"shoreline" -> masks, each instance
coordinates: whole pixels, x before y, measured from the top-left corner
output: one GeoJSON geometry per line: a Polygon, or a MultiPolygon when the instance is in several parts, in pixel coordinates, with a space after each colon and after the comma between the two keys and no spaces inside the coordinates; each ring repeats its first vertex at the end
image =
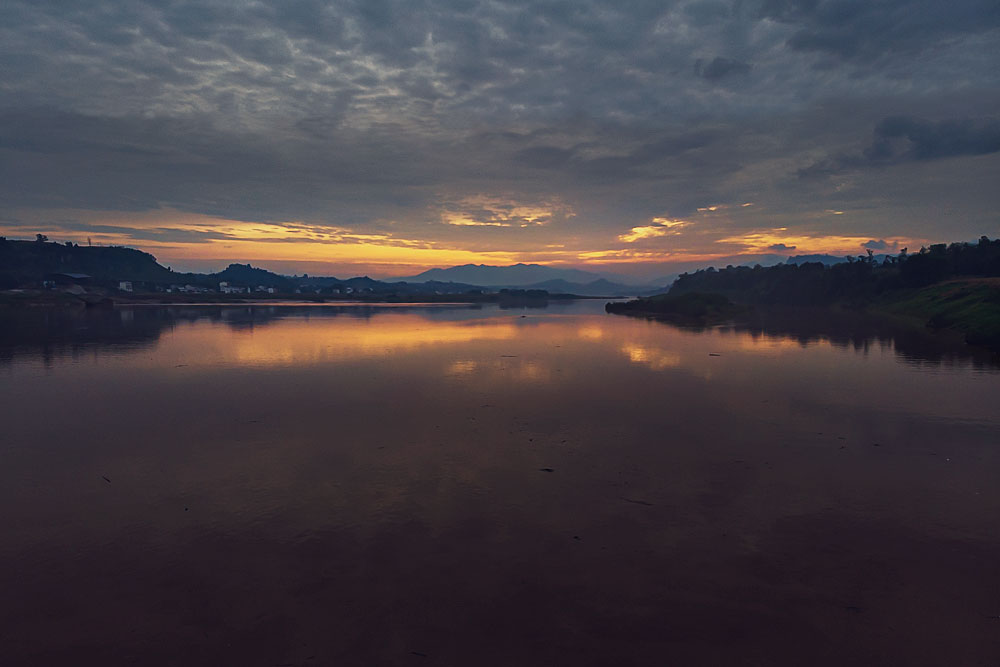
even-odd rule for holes
{"type": "Polygon", "coordinates": [[[748,304],[730,301],[718,294],[687,293],[670,298],[634,300],[607,306],[609,313],[662,321],[684,328],[706,328],[724,326],[761,329],[771,328],[811,330],[827,329],[852,334],[871,329],[903,335],[913,333],[951,343],[958,343],[1000,355],[1000,306],[994,304],[1000,291],[990,294],[989,287],[997,284],[994,280],[972,280],[968,281],[949,281],[918,289],[893,292],[858,303],[837,302],[819,305],[783,304],[748,304]],[[717,298],[727,302],[707,304],[709,298],[717,298]]]}
{"type": "Polygon", "coordinates": [[[158,293],[125,295],[93,291],[80,294],[56,290],[25,290],[0,290],[0,308],[25,308],[46,307],[69,308],[112,308],[136,306],[171,306],[176,305],[199,306],[286,305],[412,305],[416,304],[437,305],[462,305],[491,303],[514,304],[533,304],[551,301],[610,299],[625,298],[568,294],[552,294],[542,297],[505,296],[498,293],[481,295],[439,294],[417,294],[410,296],[383,296],[336,298],[329,295],[299,295],[285,294],[254,298],[245,295],[231,296],[220,294],[166,294],[158,293]]]}

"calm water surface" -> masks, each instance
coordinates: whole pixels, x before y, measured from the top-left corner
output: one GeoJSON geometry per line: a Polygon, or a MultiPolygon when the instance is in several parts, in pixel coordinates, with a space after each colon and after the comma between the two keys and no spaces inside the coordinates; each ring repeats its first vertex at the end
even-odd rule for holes
{"type": "Polygon", "coordinates": [[[0,314],[0,663],[7,665],[993,665],[1000,664],[1000,375],[993,359],[916,335],[824,329],[814,320],[745,329],[683,330],[661,323],[603,314],[603,301],[516,310],[481,307],[156,307],[74,313],[41,309],[0,314]]]}

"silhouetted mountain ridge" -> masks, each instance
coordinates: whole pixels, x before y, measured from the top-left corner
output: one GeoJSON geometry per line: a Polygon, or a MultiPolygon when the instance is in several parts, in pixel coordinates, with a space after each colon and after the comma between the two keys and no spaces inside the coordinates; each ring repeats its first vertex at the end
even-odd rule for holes
{"type": "Polygon", "coordinates": [[[328,276],[285,276],[248,264],[232,263],[224,270],[213,273],[192,273],[176,272],[159,264],[153,255],[136,249],[118,246],[84,246],[49,242],[44,239],[33,241],[10,240],[0,237],[0,289],[24,286],[39,286],[44,281],[55,277],[72,275],[92,286],[116,288],[121,281],[133,282],[136,290],[161,291],[171,286],[188,286],[215,291],[223,281],[232,287],[255,289],[259,287],[270,288],[283,293],[298,291],[326,294],[431,295],[480,293],[484,286],[453,281],[389,282],[361,276],[344,279],[328,276]]]}
{"type": "Polygon", "coordinates": [[[501,266],[468,264],[446,268],[436,268],[425,271],[415,276],[399,279],[408,282],[424,282],[429,280],[452,281],[491,287],[528,287],[559,279],[569,284],[580,285],[608,279],[607,275],[579,269],[551,267],[543,265],[518,263],[513,265],[501,266]]]}

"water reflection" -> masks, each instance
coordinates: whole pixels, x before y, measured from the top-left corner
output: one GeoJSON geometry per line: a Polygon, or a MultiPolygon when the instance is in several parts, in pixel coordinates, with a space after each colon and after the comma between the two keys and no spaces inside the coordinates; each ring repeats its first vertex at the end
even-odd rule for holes
{"type": "Polygon", "coordinates": [[[777,353],[782,349],[804,348],[818,345],[853,351],[865,355],[876,351],[893,353],[906,363],[933,366],[970,365],[978,369],[1000,368],[1000,355],[983,348],[966,345],[959,334],[950,335],[936,332],[913,323],[890,317],[856,311],[806,308],[786,309],[757,310],[750,319],[720,326],[703,327],[677,324],[654,319],[648,320],[664,327],[694,332],[722,331],[739,338],[744,350],[765,354],[777,353]]]}
{"type": "MultiPolygon", "coordinates": [[[[514,337],[519,327],[536,325],[535,320],[517,314],[542,310],[546,316],[594,315],[577,326],[576,335],[583,340],[600,341],[616,319],[603,317],[600,300],[513,307],[481,304],[297,306],[286,305],[142,307],[113,309],[5,309],[0,312],[0,365],[18,358],[40,359],[47,365],[58,359],[105,353],[118,354],[152,348],[181,326],[188,326],[186,359],[195,362],[209,357],[263,364],[313,362],[481,339],[503,340],[514,337]],[[231,337],[213,328],[197,328],[195,324],[212,324],[246,335],[231,337]]],[[[933,332],[894,320],[860,313],[797,309],[758,312],[751,321],[713,328],[680,327],[687,332],[723,332],[738,339],[746,351],[772,355],[784,348],[828,345],[865,354],[890,351],[905,362],[923,365],[971,365],[976,368],[1000,368],[1000,356],[933,332]]],[[[621,350],[631,361],[665,368],[678,365],[678,354],[625,342],[621,350]]],[[[674,324],[656,323],[665,328],[677,328],[674,324]]]]}
{"type": "Polygon", "coordinates": [[[621,348],[622,352],[628,357],[631,362],[645,365],[655,370],[661,370],[667,368],[676,367],[681,364],[681,356],[675,351],[632,343],[626,343],[621,348]]]}
{"type": "Polygon", "coordinates": [[[748,656],[779,656],[794,664],[868,664],[872,655],[887,656],[886,664],[991,664],[993,645],[984,640],[1000,579],[996,516],[1000,504],[996,368],[971,373],[964,357],[938,354],[930,369],[902,362],[896,337],[858,349],[837,334],[796,334],[779,326],[686,330],[646,320],[606,315],[598,301],[536,310],[453,307],[188,307],[2,314],[0,384],[0,592],[4,664],[402,664],[551,665],[662,664],[742,664],[748,656]]]}
{"type": "Polygon", "coordinates": [[[759,312],[752,321],[733,327],[735,333],[750,333],[754,343],[771,338],[778,337],[804,345],[820,342],[866,354],[874,350],[892,349],[903,361],[933,365],[949,365],[969,363],[978,368],[1000,367],[1000,356],[987,350],[966,345],[958,334],[951,336],[938,334],[924,327],[892,318],[854,311],[835,311],[817,308],[788,310],[778,309],[759,312]]]}

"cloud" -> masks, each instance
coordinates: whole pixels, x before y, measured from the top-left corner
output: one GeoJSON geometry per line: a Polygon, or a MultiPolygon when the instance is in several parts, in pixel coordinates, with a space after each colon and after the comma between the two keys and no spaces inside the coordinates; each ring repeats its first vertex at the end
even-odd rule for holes
{"type": "Polygon", "coordinates": [[[569,161],[575,152],[573,149],[567,149],[551,146],[536,146],[516,152],[514,156],[515,160],[531,167],[549,169],[561,167],[569,161]]]}
{"type": "Polygon", "coordinates": [[[869,146],[859,153],[843,154],[821,160],[800,171],[800,175],[807,176],[822,174],[829,174],[851,169],[892,165],[913,161],[925,161],[964,156],[983,155],[1000,152],[1000,118],[954,119],[932,121],[906,116],[890,116],[879,121],[873,131],[873,138],[869,146]]]}
{"type": "Polygon", "coordinates": [[[961,0],[946,5],[932,2],[913,2],[909,0],[884,0],[880,2],[863,2],[855,0],[765,0],[759,3],[758,15],[791,26],[794,30],[787,40],[788,48],[803,52],[818,52],[844,59],[876,59],[898,54],[912,54],[963,35],[986,32],[1000,26],[1000,9],[991,0],[961,0]]]}
{"type": "MultiPolygon", "coordinates": [[[[755,230],[740,235],[717,239],[716,243],[736,248],[742,248],[745,254],[768,252],[782,252],[796,250],[801,252],[833,254],[838,255],[855,254],[858,247],[865,247],[875,241],[864,241],[863,237],[816,233],[806,234],[798,233],[787,228],[776,228],[765,230],[755,230]]],[[[891,246],[899,243],[900,238],[889,241],[881,241],[891,246]]]]}
{"type": "Polygon", "coordinates": [[[648,246],[655,237],[707,254],[714,240],[784,224],[803,237],[840,233],[815,217],[826,210],[849,210],[859,238],[897,237],[917,226],[926,237],[947,217],[949,233],[976,238],[1000,202],[988,182],[997,169],[996,64],[998,5],[984,0],[862,3],[851,0],[694,0],[634,3],[455,0],[285,1],[242,3],[96,0],[74,6],[33,0],[0,2],[0,219],[45,219],[67,209],[110,213],[171,210],[210,218],[201,228],[158,233],[193,244],[230,231],[210,219],[271,223],[302,221],[338,237],[338,230],[431,243],[464,243],[472,251],[508,253],[563,243],[576,252],[607,252],[607,239],[648,246]],[[672,230],[651,220],[666,211],[699,225],[672,230]],[[948,171],[928,179],[921,166],[949,157],[948,171]],[[697,216],[711,202],[729,202],[729,208],[697,216]],[[799,171],[829,178],[797,179],[799,171]]]}
{"type": "Polygon", "coordinates": [[[695,63],[695,73],[702,78],[713,81],[729,76],[739,76],[748,74],[751,70],[751,65],[747,63],[722,57],[717,57],[707,62],[699,58],[695,63]]]}
{"type": "Polygon", "coordinates": [[[618,236],[618,240],[628,243],[634,243],[641,240],[664,236],[677,234],[679,229],[687,226],[691,223],[683,220],[672,220],[668,218],[658,217],[653,218],[650,225],[633,227],[629,232],[618,236]]]}
{"type": "Polygon", "coordinates": [[[665,228],[653,225],[643,226],[634,227],[627,233],[620,235],[618,239],[627,243],[632,243],[644,239],[667,235],[670,231],[665,228]]]}
{"type": "Polygon", "coordinates": [[[875,138],[871,146],[863,154],[873,162],[896,162],[909,159],[930,160],[965,155],[981,155],[1000,151],[1000,120],[995,118],[946,120],[935,122],[904,116],[887,117],[877,125],[874,131],[875,138]]]}
{"type": "Polygon", "coordinates": [[[900,247],[899,242],[891,242],[883,239],[877,240],[870,240],[861,244],[861,247],[867,249],[875,251],[897,251],[900,247]]]}
{"type": "Polygon", "coordinates": [[[573,209],[557,199],[551,199],[532,202],[520,201],[509,197],[491,196],[481,194],[443,203],[442,221],[448,225],[463,227],[507,227],[524,228],[547,225],[555,221],[563,221],[575,216],[573,209]]]}

